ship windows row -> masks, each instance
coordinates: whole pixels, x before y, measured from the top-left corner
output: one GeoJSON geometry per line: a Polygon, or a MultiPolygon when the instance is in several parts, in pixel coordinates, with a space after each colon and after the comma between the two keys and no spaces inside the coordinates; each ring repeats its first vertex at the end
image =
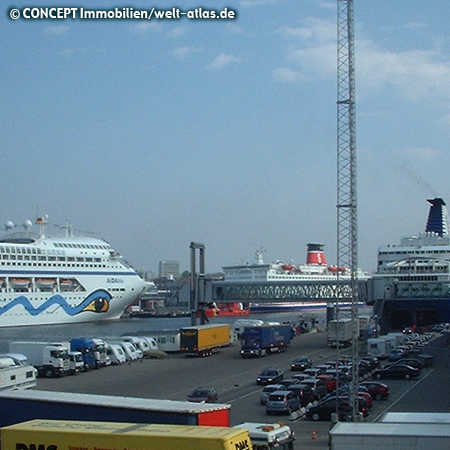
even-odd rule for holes
{"type": "Polygon", "coordinates": [[[0,254],[0,259],[4,260],[19,261],[40,261],[57,262],[55,261],[62,262],[86,262],[90,263],[92,262],[99,263],[103,262],[101,258],[84,257],[65,257],[61,256],[57,257],[53,256],[35,255],[28,255],[0,254]]]}

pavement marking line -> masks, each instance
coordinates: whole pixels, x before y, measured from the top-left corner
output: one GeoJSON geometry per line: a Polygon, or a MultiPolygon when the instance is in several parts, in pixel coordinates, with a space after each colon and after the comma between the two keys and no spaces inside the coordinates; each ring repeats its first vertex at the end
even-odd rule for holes
{"type": "Polygon", "coordinates": [[[394,402],[376,417],[374,419],[372,422],[376,422],[390,409],[402,399],[413,389],[417,386],[424,380],[432,373],[433,373],[434,369],[431,370],[431,371],[424,376],[412,386],[402,395],[394,402]]]}
{"type": "Polygon", "coordinates": [[[254,395],[259,392],[260,392],[259,388],[258,390],[256,390],[241,396],[227,402],[228,403],[232,403],[239,400],[243,399],[252,395],[254,395]]]}

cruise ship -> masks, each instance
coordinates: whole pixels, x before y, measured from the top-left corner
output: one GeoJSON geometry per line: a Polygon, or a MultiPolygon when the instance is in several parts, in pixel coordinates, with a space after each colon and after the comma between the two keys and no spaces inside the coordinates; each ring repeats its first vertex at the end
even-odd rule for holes
{"type": "MultiPolygon", "coordinates": [[[[308,243],[307,250],[306,264],[297,266],[292,263],[285,263],[278,260],[270,263],[265,263],[263,259],[263,249],[258,250],[255,255],[256,264],[250,264],[227,266],[223,266],[224,278],[225,282],[255,282],[278,281],[325,281],[336,280],[338,276],[342,279],[349,278],[350,274],[347,268],[328,264],[324,251],[324,244],[318,243],[308,243]]],[[[368,274],[358,269],[357,278],[361,280],[368,278],[368,274]]]]}
{"type": "Polygon", "coordinates": [[[381,320],[381,329],[385,331],[413,326],[425,326],[445,322],[450,322],[450,240],[448,224],[448,215],[445,201],[441,198],[427,199],[430,206],[425,231],[415,236],[403,237],[399,245],[389,245],[380,247],[378,251],[378,263],[377,272],[371,277],[369,291],[370,301],[374,303],[374,311],[381,320]]]}
{"type": "MultiPolygon", "coordinates": [[[[212,283],[212,297],[214,302],[229,301],[238,301],[248,303],[249,313],[264,313],[302,311],[325,310],[330,302],[334,302],[336,298],[335,287],[339,280],[350,280],[350,272],[347,268],[328,264],[324,251],[324,244],[318,243],[308,243],[306,263],[301,265],[276,261],[266,264],[263,259],[263,250],[258,250],[255,255],[256,263],[227,266],[223,266],[224,280],[212,283]]],[[[358,285],[365,283],[369,277],[368,273],[358,269],[357,274],[358,285]]],[[[349,306],[349,302],[341,302],[341,310],[349,306]]],[[[366,306],[363,302],[359,302],[361,307],[366,306]]]]}
{"type": "MultiPolygon", "coordinates": [[[[117,319],[123,314],[125,308],[137,299],[145,288],[144,282],[130,265],[104,240],[88,236],[75,236],[70,223],[66,227],[65,237],[46,237],[44,228],[48,223],[48,216],[36,219],[36,223],[40,228],[39,234],[31,231],[32,222],[28,220],[24,222],[25,232],[9,233],[0,240],[0,327],[8,327],[61,324],[99,321],[117,319]]],[[[7,222],[4,228],[10,232],[15,227],[11,222],[7,222]]]]}

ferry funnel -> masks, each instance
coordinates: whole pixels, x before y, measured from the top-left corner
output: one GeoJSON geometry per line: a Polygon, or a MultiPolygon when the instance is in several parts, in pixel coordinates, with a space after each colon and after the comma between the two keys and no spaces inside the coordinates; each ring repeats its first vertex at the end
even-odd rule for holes
{"type": "Polygon", "coordinates": [[[426,225],[425,231],[435,233],[440,236],[448,236],[448,215],[446,207],[446,204],[442,198],[436,198],[432,199],[426,199],[431,204],[426,225]]]}
{"type": "Polygon", "coordinates": [[[324,253],[323,250],[324,244],[313,243],[309,243],[307,246],[307,257],[306,264],[322,265],[326,266],[327,264],[326,258],[324,253]]]}

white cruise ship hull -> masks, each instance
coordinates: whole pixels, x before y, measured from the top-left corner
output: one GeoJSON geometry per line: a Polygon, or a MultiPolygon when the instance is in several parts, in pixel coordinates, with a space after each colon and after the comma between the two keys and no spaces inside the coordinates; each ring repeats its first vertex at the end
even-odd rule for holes
{"type": "Polygon", "coordinates": [[[36,238],[29,233],[25,236],[10,236],[0,240],[0,327],[11,327],[75,323],[111,320],[120,318],[126,307],[135,301],[144,292],[145,283],[128,263],[103,240],[90,237],[75,237],[69,234],[64,237],[46,238],[41,229],[41,235],[36,238]]]}

